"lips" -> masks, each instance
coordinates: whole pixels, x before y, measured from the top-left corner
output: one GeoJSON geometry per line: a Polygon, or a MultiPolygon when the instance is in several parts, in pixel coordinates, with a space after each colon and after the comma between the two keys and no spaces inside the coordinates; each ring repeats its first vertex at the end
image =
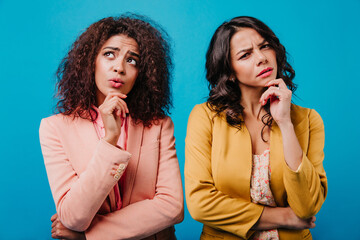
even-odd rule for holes
{"type": "Polygon", "coordinates": [[[273,68],[269,67],[264,69],[255,77],[266,77],[270,76],[273,70],[273,68]]]}
{"type": "Polygon", "coordinates": [[[115,79],[110,79],[109,82],[111,83],[112,87],[117,88],[121,87],[124,83],[121,79],[117,78],[113,78],[115,79]]]}

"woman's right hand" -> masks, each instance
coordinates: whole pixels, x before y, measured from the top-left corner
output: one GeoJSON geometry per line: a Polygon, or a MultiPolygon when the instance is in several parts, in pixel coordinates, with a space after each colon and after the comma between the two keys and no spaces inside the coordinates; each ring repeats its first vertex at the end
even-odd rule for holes
{"type": "Polygon", "coordinates": [[[77,232],[69,229],[64,226],[59,219],[57,213],[51,217],[52,226],[51,224],[52,229],[51,232],[51,237],[55,239],[70,240],[86,240],[86,238],[84,232],[77,232]]]}
{"type": "Polygon", "coordinates": [[[103,103],[99,107],[100,114],[104,124],[105,131],[105,135],[104,140],[115,146],[116,146],[121,133],[121,129],[122,121],[120,117],[125,118],[127,113],[129,112],[126,102],[124,100],[127,96],[124,94],[116,92],[110,92],[106,97],[103,103]]]}
{"type": "Polygon", "coordinates": [[[290,207],[287,207],[286,210],[284,218],[285,222],[285,226],[284,227],[288,229],[293,229],[300,230],[305,229],[314,228],[315,226],[316,217],[314,216],[310,218],[306,219],[302,219],[298,217],[290,207]]]}

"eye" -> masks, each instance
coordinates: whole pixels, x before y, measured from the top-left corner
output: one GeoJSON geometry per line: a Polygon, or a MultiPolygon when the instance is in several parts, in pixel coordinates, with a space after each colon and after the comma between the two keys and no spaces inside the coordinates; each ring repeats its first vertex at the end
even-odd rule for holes
{"type": "Polygon", "coordinates": [[[266,49],[271,48],[270,44],[267,43],[263,45],[259,48],[262,49],[266,49]]]}
{"type": "Polygon", "coordinates": [[[111,57],[111,58],[115,57],[115,54],[113,52],[109,51],[105,52],[103,55],[106,57],[111,57]]]}
{"type": "Polygon", "coordinates": [[[128,57],[127,62],[132,65],[137,66],[137,60],[133,58],[129,58],[128,57]]]}
{"type": "Polygon", "coordinates": [[[243,59],[247,58],[250,54],[251,53],[246,53],[242,55],[241,56],[239,59],[243,59]]]}

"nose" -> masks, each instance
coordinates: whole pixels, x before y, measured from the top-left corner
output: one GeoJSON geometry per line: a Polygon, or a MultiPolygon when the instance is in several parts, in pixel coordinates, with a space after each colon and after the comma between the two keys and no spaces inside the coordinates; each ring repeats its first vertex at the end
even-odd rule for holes
{"type": "Polygon", "coordinates": [[[255,51],[257,62],[257,66],[260,66],[262,64],[267,63],[268,59],[267,61],[267,58],[261,50],[256,50],[258,51],[255,51]]]}
{"type": "Polygon", "coordinates": [[[120,61],[116,61],[114,67],[113,66],[114,72],[115,72],[119,74],[123,74],[121,75],[125,74],[125,68],[123,59],[118,60],[120,61]]]}

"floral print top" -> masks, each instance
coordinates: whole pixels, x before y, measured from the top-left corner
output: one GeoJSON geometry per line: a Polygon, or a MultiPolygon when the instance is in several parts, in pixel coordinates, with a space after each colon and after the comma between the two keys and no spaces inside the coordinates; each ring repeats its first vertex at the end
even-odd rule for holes
{"type": "MultiPolygon", "coordinates": [[[[252,202],[263,205],[270,206],[276,206],[274,198],[270,188],[270,178],[271,174],[270,161],[270,149],[266,149],[263,154],[259,155],[253,155],[252,173],[251,180],[251,186],[250,190],[251,198],[252,202]]],[[[256,231],[252,239],[257,240],[279,240],[279,237],[277,229],[261,231],[256,231]]]]}

